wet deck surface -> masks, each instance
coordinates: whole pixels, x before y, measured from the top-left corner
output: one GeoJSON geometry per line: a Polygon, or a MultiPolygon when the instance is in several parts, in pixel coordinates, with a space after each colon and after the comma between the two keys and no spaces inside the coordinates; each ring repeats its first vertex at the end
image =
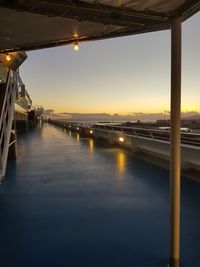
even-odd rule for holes
{"type": "MultiPolygon", "coordinates": [[[[0,259],[2,267],[67,267],[110,267],[117,266],[128,267],[132,266],[141,267],[147,267],[166,266],[169,253],[169,242],[168,238],[169,226],[168,192],[169,188],[168,171],[128,155],[118,148],[108,148],[96,143],[91,139],[82,139],[76,134],[71,136],[52,126],[45,126],[18,138],[18,152],[19,156],[17,162],[10,161],[5,182],[0,187],[0,259]]],[[[182,187],[182,245],[181,249],[182,267],[200,267],[199,255],[200,247],[200,184],[183,178],[182,187]]]]}

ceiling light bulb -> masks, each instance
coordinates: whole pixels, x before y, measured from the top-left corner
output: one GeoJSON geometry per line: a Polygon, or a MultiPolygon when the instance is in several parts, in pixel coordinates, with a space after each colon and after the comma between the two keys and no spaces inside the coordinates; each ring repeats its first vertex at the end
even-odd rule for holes
{"type": "Polygon", "coordinates": [[[124,142],[124,138],[123,137],[119,137],[119,141],[122,142],[124,142]]]}
{"type": "Polygon", "coordinates": [[[10,61],[11,60],[11,56],[7,54],[6,57],[6,61],[10,61]]]}
{"type": "Polygon", "coordinates": [[[79,50],[79,46],[78,43],[75,43],[74,46],[74,51],[78,51],[79,50]]]}

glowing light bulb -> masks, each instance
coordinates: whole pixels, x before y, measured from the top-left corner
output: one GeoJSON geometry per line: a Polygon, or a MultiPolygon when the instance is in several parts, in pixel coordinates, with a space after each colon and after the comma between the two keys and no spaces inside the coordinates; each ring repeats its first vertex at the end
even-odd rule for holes
{"type": "Polygon", "coordinates": [[[124,142],[124,138],[123,137],[119,137],[119,141],[122,142],[124,142]]]}
{"type": "Polygon", "coordinates": [[[90,134],[93,134],[93,130],[90,130],[90,134]]]}
{"type": "Polygon", "coordinates": [[[11,56],[7,54],[6,57],[6,61],[10,61],[11,60],[11,56]]]}
{"type": "Polygon", "coordinates": [[[77,51],[79,50],[79,46],[78,43],[74,43],[74,51],[78,52],[77,51]]]}

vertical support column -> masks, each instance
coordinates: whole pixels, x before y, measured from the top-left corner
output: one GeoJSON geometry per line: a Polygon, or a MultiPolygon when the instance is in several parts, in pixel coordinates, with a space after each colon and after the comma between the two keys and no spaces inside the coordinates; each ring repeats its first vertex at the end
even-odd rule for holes
{"type": "Polygon", "coordinates": [[[181,152],[180,141],[181,114],[181,113],[181,18],[173,18],[171,26],[171,145],[170,172],[170,228],[170,267],[179,267],[180,249],[180,156],[181,152]]]}

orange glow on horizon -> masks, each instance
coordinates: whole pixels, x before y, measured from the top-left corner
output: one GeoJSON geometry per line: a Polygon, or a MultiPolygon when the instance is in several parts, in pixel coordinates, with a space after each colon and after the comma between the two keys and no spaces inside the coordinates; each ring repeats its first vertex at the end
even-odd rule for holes
{"type": "MultiPolygon", "coordinates": [[[[140,104],[128,106],[128,104],[124,107],[118,107],[117,103],[114,105],[109,107],[98,104],[97,103],[95,107],[90,107],[90,109],[89,110],[87,105],[87,107],[82,107],[81,103],[71,104],[71,106],[67,106],[66,104],[62,105],[63,99],[58,106],[50,105],[46,104],[44,105],[46,109],[53,109],[55,114],[60,114],[60,116],[65,116],[63,117],[69,116],[70,119],[70,115],[66,115],[69,113],[90,114],[95,114],[104,113],[112,115],[116,114],[124,116],[132,115],[140,117],[143,113],[148,115],[149,114],[154,114],[154,113],[167,115],[168,114],[170,110],[170,106],[165,104],[164,105],[160,105],[156,103],[156,106],[152,107],[149,106],[149,103],[144,103],[145,101],[139,105],[140,104]],[[66,114],[62,114],[62,113],[66,113],[66,114]]],[[[200,106],[196,105],[187,105],[183,104],[181,107],[181,111],[184,112],[189,112],[193,111],[200,112],[200,106]]]]}
{"type": "Polygon", "coordinates": [[[192,105],[185,105],[181,106],[182,113],[183,112],[192,112],[190,111],[200,112],[200,106],[192,105]]]}

